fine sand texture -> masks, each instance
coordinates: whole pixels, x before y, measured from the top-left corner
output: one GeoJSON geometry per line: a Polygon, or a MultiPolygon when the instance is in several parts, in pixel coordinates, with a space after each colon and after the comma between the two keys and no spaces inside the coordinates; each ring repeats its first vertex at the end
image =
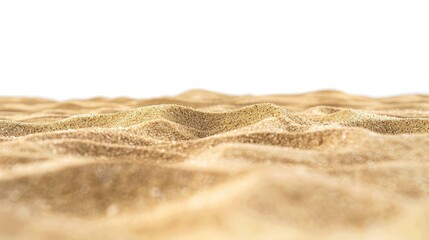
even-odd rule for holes
{"type": "Polygon", "coordinates": [[[371,98],[334,91],[321,91],[297,95],[233,96],[199,90],[192,90],[176,96],[152,99],[104,98],[65,101],[61,102],[36,98],[0,97],[0,239],[71,239],[133,239],[261,239],[308,240],[333,239],[400,240],[429,239],[429,95],[407,95],[384,98],[371,98]]]}

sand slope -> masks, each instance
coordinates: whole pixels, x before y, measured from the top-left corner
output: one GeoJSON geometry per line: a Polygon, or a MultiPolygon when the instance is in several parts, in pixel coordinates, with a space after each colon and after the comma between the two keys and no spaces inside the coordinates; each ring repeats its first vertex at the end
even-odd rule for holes
{"type": "Polygon", "coordinates": [[[174,97],[153,99],[103,98],[58,102],[45,99],[15,98],[0,98],[0,239],[360,239],[427,239],[429,222],[429,95],[410,95],[375,99],[332,91],[323,91],[297,95],[233,96],[198,90],[192,90],[174,97]]]}

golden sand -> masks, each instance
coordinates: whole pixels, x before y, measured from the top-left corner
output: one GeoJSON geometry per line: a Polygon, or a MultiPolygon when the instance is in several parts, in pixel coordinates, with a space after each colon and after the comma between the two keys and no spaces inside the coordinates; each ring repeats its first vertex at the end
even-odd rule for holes
{"type": "Polygon", "coordinates": [[[408,95],[386,98],[369,98],[332,91],[323,91],[297,95],[248,96],[230,96],[205,91],[193,90],[174,97],[143,100],[123,98],[112,99],[100,98],[59,102],[44,99],[24,98],[0,98],[0,239],[284,239],[288,240],[323,239],[429,239],[429,95],[408,95]]]}

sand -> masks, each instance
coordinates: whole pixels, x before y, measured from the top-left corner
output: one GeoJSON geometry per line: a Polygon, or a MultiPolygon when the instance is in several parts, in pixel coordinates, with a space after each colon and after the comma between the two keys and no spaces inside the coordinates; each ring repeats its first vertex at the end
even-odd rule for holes
{"type": "Polygon", "coordinates": [[[333,91],[322,91],[296,95],[246,96],[232,96],[198,90],[192,90],[174,97],[152,99],[100,98],[59,102],[45,99],[0,97],[0,239],[299,239],[429,239],[429,95],[407,95],[385,98],[370,98],[333,91]]]}

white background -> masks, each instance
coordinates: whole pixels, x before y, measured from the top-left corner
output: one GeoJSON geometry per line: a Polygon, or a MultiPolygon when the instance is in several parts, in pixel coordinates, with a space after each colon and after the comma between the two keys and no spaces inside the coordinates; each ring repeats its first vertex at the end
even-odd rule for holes
{"type": "Polygon", "coordinates": [[[0,2],[0,96],[39,96],[57,99],[82,98],[100,96],[126,96],[142,98],[177,94],[194,87],[227,93],[240,94],[294,93],[323,89],[336,89],[356,94],[379,96],[413,93],[429,94],[429,1],[379,1],[375,0],[341,1],[272,1],[268,0],[252,1],[217,0],[213,1],[161,1],[107,1],[76,0],[70,1],[33,1],[5,0],[0,2]]]}

